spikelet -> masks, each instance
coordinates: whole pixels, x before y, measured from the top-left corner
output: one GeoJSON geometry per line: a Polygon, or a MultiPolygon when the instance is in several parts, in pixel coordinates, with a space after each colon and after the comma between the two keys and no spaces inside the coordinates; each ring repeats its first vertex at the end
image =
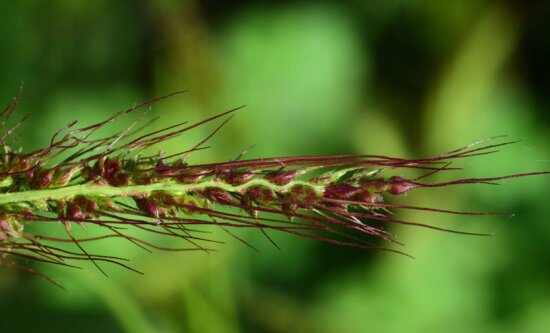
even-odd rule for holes
{"type": "MultiPolygon", "coordinates": [[[[237,109],[228,111],[192,125],[182,123],[141,135],[144,127],[133,129],[144,113],[125,131],[101,138],[92,137],[97,130],[173,94],[137,105],[96,124],[78,128],[75,120],[55,133],[47,147],[31,152],[15,152],[5,141],[25,120],[20,121],[0,138],[0,243],[1,264],[32,271],[9,258],[18,257],[67,266],[78,260],[90,260],[101,270],[99,262],[107,262],[130,268],[119,257],[88,253],[84,248],[85,242],[109,238],[120,238],[142,247],[163,250],[209,250],[209,240],[196,235],[197,226],[219,227],[225,230],[243,228],[258,229],[271,240],[268,232],[272,230],[342,245],[402,253],[393,249],[371,245],[369,237],[379,237],[389,242],[396,242],[384,228],[385,224],[404,224],[464,234],[469,233],[401,220],[387,212],[394,209],[412,209],[455,214],[489,214],[451,211],[386,203],[389,197],[402,195],[416,188],[436,187],[473,183],[491,183],[503,179],[542,174],[549,172],[529,173],[490,178],[464,179],[442,183],[428,183],[396,176],[386,177],[388,170],[416,169],[428,174],[454,169],[448,166],[454,160],[493,153],[495,149],[514,142],[486,144],[484,140],[435,157],[414,160],[367,155],[303,156],[267,158],[195,165],[186,164],[186,156],[202,147],[203,141],[190,150],[170,156],[142,156],[137,152],[182,134],[191,129],[216,120],[224,120],[212,134],[220,129],[237,109]],[[172,249],[149,243],[132,235],[132,228],[182,239],[187,247],[172,249]],[[67,237],[54,237],[24,231],[28,224],[61,225],[67,237]],[[98,226],[104,230],[103,236],[80,238],[73,237],[72,228],[74,224],[98,226]],[[78,250],[70,251],[55,244],[73,242],[78,250]]],[[[0,115],[7,122],[19,100],[17,96],[0,115]]]]}

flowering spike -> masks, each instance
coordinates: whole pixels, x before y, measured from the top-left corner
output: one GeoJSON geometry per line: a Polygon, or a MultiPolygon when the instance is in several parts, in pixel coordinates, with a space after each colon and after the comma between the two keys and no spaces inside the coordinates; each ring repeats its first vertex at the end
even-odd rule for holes
{"type": "MultiPolygon", "coordinates": [[[[146,249],[210,251],[204,244],[214,242],[201,236],[197,226],[218,227],[242,242],[248,243],[232,233],[231,229],[251,228],[258,229],[276,246],[266,231],[274,230],[341,245],[403,253],[396,250],[370,245],[371,237],[397,243],[384,228],[385,224],[399,223],[455,233],[473,234],[399,219],[388,210],[407,209],[452,214],[483,215],[492,213],[456,212],[442,209],[385,203],[390,196],[404,194],[416,188],[429,188],[463,184],[490,184],[503,179],[545,174],[550,172],[525,173],[499,177],[462,179],[439,183],[427,183],[423,179],[430,175],[456,169],[449,166],[452,162],[460,159],[490,154],[512,142],[488,144],[482,141],[430,158],[412,160],[373,155],[344,155],[279,157],[243,160],[242,155],[230,162],[189,165],[187,159],[192,152],[203,149],[202,145],[223,126],[237,109],[231,110],[191,125],[182,123],[144,134],[138,135],[147,125],[133,129],[147,112],[142,113],[125,131],[105,137],[93,137],[99,130],[144,107],[165,98],[161,97],[120,112],[105,121],[79,128],[72,122],[54,134],[48,146],[31,152],[16,151],[6,143],[6,139],[22,122],[17,123],[0,138],[0,242],[1,264],[19,267],[5,256],[19,257],[68,266],[66,260],[89,260],[100,269],[98,263],[107,262],[130,268],[119,258],[86,252],[80,243],[110,238],[119,238],[146,249]],[[189,150],[169,156],[162,153],[144,157],[140,151],[218,119],[222,122],[210,135],[189,150]],[[131,236],[131,227],[169,237],[180,237],[188,246],[184,248],[170,249],[131,236]],[[66,231],[67,239],[24,232],[24,226],[31,223],[38,224],[61,225],[66,231]],[[73,223],[94,226],[103,230],[105,235],[93,238],[78,238],[72,229],[73,223]],[[414,180],[399,176],[386,177],[385,173],[408,169],[421,171],[425,175],[414,180]],[[57,243],[74,243],[75,251],[53,246],[57,243]],[[312,174],[320,169],[326,172],[312,174]]],[[[18,102],[18,97],[0,115],[1,121],[7,121],[18,102]]]]}

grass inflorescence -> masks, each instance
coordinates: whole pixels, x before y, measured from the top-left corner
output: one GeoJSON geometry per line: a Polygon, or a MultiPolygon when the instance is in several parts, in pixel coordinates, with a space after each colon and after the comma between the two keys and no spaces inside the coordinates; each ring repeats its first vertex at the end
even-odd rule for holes
{"type": "MultiPolygon", "coordinates": [[[[81,260],[92,261],[101,271],[100,262],[108,262],[129,268],[120,257],[89,253],[85,248],[86,242],[109,238],[120,238],[145,249],[155,249],[171,251],[210,250],[212,240],[204,236],[198,226],[216,226],[250,246],[244,239],[238,237],[232,230],[243,228],[258,229],[276,246],[269,234],[272,230],[337,244],[402,253],[397,250],[371,244],[370,235],[397,243],[383,227],[387,224],[405,224],[457,233],[474,234],[425,224],[401,220],[390,212],[395,209],[410,209],[462,215],[491,214],[453,211],[387,203],[387,197],[401,195],[415,189],[474,183],[492,184],[501,179],[543,174],[548,172],[528,173],[489,178],[462,179],[441,183],[424,182],[425,177],[438,172],[456,169],[449,166],[454,160],[494,153],[498,148],[514,142],[489,143],[484,140],[435,157],[420,159],[407,159],[368,155],[347,155],[276,157],[194,165],[188,163],[188,155],[204,148],[203,144],[226,123],[237,109],[231,110],[194,124],[181,123],[147,133],[147,124],[141,125],[148,106],[171,95],[134,106],[96,124],[78,128],[75,120],[55,133],[46,147],[30,152],[15,151],[7,142],[8,137],[23,123],[25,118],[4,132],[0,140],[0,263],[30,271],[34,270],[12,259],[18,257],[67,266],[81,260]],[[151,156],[144,155],[143,150],[180,135],[191,129],[217,120],[222,122],[207,138],[188,150],[169,156],[161,153],[151,156]],[[182,239],[184,246],[180,248],[168,248],[160,244],[154,244],[132,235],[132,228],[148,232],[182,239]],[[120,119],[144,109],[126,130],[103,137],[95,137],[99,130],[120,119]],[[62,225],[66,237],[58,237],[26,231],[27,224],[62,225]],[[93,225],[105,230],[102,235],[85,238],[74,236],[73,227],[93,225]],[[419,169],[425,176],[414,179],[386,175],[391,170],[419,169]],[[74,243],[75,249],[69,250],[58,243],[74,243]]],[[[19,101],[19,95],[0,114],[3,124],[7,123],[19,101]]]]}

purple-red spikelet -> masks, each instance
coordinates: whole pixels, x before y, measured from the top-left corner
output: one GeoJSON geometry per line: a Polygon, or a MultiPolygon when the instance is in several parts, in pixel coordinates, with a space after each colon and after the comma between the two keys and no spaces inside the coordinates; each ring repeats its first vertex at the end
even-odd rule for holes
{"type": "MultiPolygon", "coordinates": [[[[200,225],[223,228],[257,228],[273,242],[268,232],[272,230],[347,246],[401,252],[372,244],[371,236],[395,243],[383,224],[399,223],[459,233],[468,233],[415,222],[404,221],[388,213],[390,209],[412,209],[463,215],[488,214],[450,211],[432,208],[392,204],[384,202],[392,196],[405,194],[414,189],[473,183],[493,183],[498,180],[548,173],[544,172],[528,173],[489,178],[462,179],[440,183],[423,182],[398,176],[384,177],[387,171],[414,169],[422,171],[427,175],[453,169],[448,165],[455,160],[494,153],[497,148],[513,143],[507,142],[485,145],[483,141],[434,157],[414,160],[368,155],[348,155],[277,157],[194,165],[187,164],[187,156],[195,151],[203,149],[202,145],[211,135],[190,150],[170,156],[142,156],[141,151],[207,123],[226,118],[212,133],[216,133],[237,109],[228,111],[192,125],[183,123],[143,134],[144,126],[134,129],[143,114],[125,131],[105,137],[93,137],[96,131],[167,96],[134,106],[94,125],[77,128],[75,120],[54,134],[49,145],[42,149],[25,153],[14,151],[5,141],[24,120],[5,132],[0,141],[3,147],[0,157],[0,263],[13,267],[32,270],[13,261],[13,256],[72,267],[71,260],[90,260],[100,269],[99,262],[107,262],[127,267],[122,258],[88,253],[84,247],[86,242],[109,238],[121,238],[143,248],[166,250],[209,250],[210,240],[198,236],[196,227],[200,225]],[[132,236],[132,228],[181,239],[186,247],[171,249],[132,236]],[[28,232],[23,228],[29,223],[62,225],[68,237],[63,238],[28,232]],[[104,235],[86,238],[74,237],[72,223],[96,226],[104,230],[104,235]],[[76,249],[71,251],[55,243],[73,243],[76,249]]],[[[18,102],[16,97],[0,115],[5,123],[9,119],[18,102]]]]}

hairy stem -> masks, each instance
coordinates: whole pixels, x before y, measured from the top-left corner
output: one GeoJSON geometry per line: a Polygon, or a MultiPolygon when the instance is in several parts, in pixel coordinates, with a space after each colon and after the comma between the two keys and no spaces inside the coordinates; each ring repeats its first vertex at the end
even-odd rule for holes
{"type": "Polygon", "coordinates": [[[146,197],[151,193],[157,191],[164,191],[176,194],[183,194],[198,190],[200,191],[209,188],[215,188],[232,193],[242,193],[251,187],[256,186],[263,186],[277,193],[286,193],[291,188],[295,186],[303,186],[314,190],[317,195],[322,195],[326,186],[314,185],[305,181],[295,180],[285,185],[277,185],[272,183],[265,179],[253,179],[242,185],[233,185],[214,179],[216,180],[209,180],[194,184],[181,184],[171,180],[165,180],[155,184],[123,186],[119,187],[105,184],[90,183],[59,188],[40,190],[32,190],[0,194],[0,205],[8,203],[56,200],[68,200],[76,196],[115,197],[146,197]]]}

